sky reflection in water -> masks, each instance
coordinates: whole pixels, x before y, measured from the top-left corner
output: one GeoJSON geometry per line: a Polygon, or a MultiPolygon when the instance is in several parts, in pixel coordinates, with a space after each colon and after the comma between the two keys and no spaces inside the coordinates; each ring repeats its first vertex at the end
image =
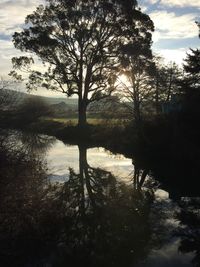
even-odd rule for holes
{"type": "MultiPolygon", "coordinates": [[[[179,221],[173,219],[174,214],[172,214],[165,220],[165,228],[169,228],[169,241],[164,244],[161,248],[155,249],[153,248],[145,262],[138,264],[138,267],[166,267],[170,266],[177,267],[189,267],[194,256],[194,253],[181,254],[178,250],[180,243],[180,238],[176,237],[172,237],[172,233],[179,225],[179,221]]],[[[68,181],[69,177],[69,168],[73,168],[77,173],[79,170],[79,153],[78,146],[74,146],[66,145],[62,142],[57,140],[49,151],[47,157],[48,166],[51,179],[51,181],[61,182],[68,181]]],[[[87,161],[90,166],[97,168],[101,168],[112,173],[116,177],[120,180],[129,184],[133,181],[134,167],[131,159],[126,158],[122,155],[115,155],[101,147],[99,148],[93,148],[87,149],[87,161]]],[[[177,208],[175,204],[170,201],[168,192],[167,192],[159,188],[155,192],[155,201],[167,209],[175,211],[177,208]]]]}
{"type": "MultiPolygon", "coordinates": [[[[69,176],[69,168],[73,168],[76,173],[79,169],[79,153],[78,146],[65,145],[63,142],[57,140],[48,152],[46,156],[49,174],[52,181],[63,182],[68,180],[69,176]]],[[[130,182],[132,179],[134,168],[132,164],[132,160],[124,157],[123,155],[114,155],[108,151],[103,148],[91,148],[87,150],[87,159],[88,163],[91,167],[100,168],[105,169],[103,170],[111,171],[113,175],[124,180],[122,181],[130,182]]]]}
{"type": "Polygon", "coordinates": [[[115,155],[101,148],[95,148],[87,149],[83,147],[66,145],[60,141],[42,136],[31,136],[13,133],[17,137],[12,139],[12,145],[18,138],[16,152],[21,158],[17,163],[7,152],[8,148],[1,147],[1,159],[5,162],[1,167],[0,207],[2,211],[0,215],[0,254],[1,266],[11,267],[41,267],[45,266],[54,267],[73,267],[83,265],[90,267],[189,267],[193,266],[192,259],[199,267],[199,229],[198,218],[195,217],[199,209],[199,200],[186,199],[180,200],[179,204],[171,200],[168,193],[156,184],[153,178],[149,177],[141,187],[134,185],[133,180],[135,170],[131,160],[119,155],[115,155]],[[50,175],[51,184],[49,184],[46,174],[50,175]],[[4,156],[5,151],[9,158],[4,156]],[[193,216],[193,220],[188,220],[193,216]]]}

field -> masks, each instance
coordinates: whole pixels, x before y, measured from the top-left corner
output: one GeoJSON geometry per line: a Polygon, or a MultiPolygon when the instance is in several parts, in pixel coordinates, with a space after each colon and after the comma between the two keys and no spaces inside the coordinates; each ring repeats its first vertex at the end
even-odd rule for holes
{"type": "MultiPolygon", "coordinates": [[[[124,125],[124,121],[123,120],[115,119],[110,119],[94,118],[90,118],[90,116],[87,120],[88,124],[95,125],[106,125],[104,124],[113,125],[118,125],[123,123],[124,125]]],[[[48,117],[44,117],[40,119],[44,121],[58,122],[64,124],[66,126],[76,126],[78,123],[78,119],[76,118],[66,118],[48,117]]]]}

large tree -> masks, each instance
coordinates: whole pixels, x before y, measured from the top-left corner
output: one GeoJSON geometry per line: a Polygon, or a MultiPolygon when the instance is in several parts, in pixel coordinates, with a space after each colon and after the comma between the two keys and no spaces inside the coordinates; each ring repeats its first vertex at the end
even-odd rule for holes
{"type": "MultiPolygon", "coordinates": [[[[126,78],[122,84],[122,88],[126,101],[128,101],[127,105],[126,105],[131,112],[132,116],[139,127],[141,120],[141,113],[142,106],[145,102],[149,101],[149,98],[152,93],[153,74],[154,64],[152,60],[151,47],[151,35],[146,30],[146,35],[144,34],[137,42],[132,39],[130,43],[122,47],[121,51],[121,55],[120,57],[123,69],[122,72],[126,78]]],[[[150,27],[154,27],[149,19],[147,26],[150,27]]]]}
{"type": "Polygon", "coordinates": [[[34,62],[32,58],[25,57],[13,58],[13,65],[15,69],[23,69],[26,67],[30,73],[27,85],[29,89],[33,89],[39,85],[45,88],[62,92],[68,96],[78,95],[79,113],[79,125],[83,127],[86,123],[86,112],[88,104],[94,101],[99,100],[108,96],[113,92],[116,86],[116,77],[119,66],[118,57],[119,47],[129,42],[130,38],[138,40],[148,32],[152,30],[152,25],[148,16],[142,13],[139,9],[135,0],[128,0],[124,1],[120,0],[100,0],[96,1],[92,0],[46,0],[46,6],[40,5],[33,14],[27,16],[26,21],[26,26],[22,32],[14,34],[13,39],[15,47],[24,52],[28,52],[36,56],[45,66],[42,71],[31,71],[30,65],[34,62]]]}
{"type": "Polygon", "coordinates": [[[187,56],[183,65],[185,73],[184,82],[185,83],[184,85],[186,89],[186,90],[190,89],[199,89],[200,87],[200,49],[190,49],[190,53],[187,53],[187,56]]]}
{"type": "MultiPolygon", "coordinates": [[[[181,82],[180,81],[182,91],[186,92],[186,93],[190,92],[192,93],[196,91],[199,95],[200,83],[200,49],[198,48],[196,49],[190,49],[190,50],[187,54],[185,59],[184,60],[183,68],[184,70],[184,76],[181,82]]],[[[200,37],[200,22],[196,22],[197,25],[199,29],[199,39],[200,37]]]]}
{"type": "Polygon", "coordinates": [[[174,95],[179,94],[179,89],[177,85],[177,84],[180,78],[181,80],[182,74],[182,70],[175,62],[171,62],[167,64],[162,64],[162,62],[160,58],[155,58],[155,62],[154,83],[154,101],[156,109],[156,113],[159,114],[161,111],[161,103],[169,103],[174,95]]]}

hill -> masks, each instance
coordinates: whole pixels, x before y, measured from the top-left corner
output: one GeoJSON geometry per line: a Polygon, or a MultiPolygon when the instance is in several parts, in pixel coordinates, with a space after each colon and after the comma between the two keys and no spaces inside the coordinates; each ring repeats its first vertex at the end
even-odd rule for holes
{"type": "Polygon", "coordinates": [[[64,103],[69,107],[67,108],[76,111],[77,109],[78,104],[78,100],[73,98],[58,97],[47,97],[35,95],[30,94],[18,91],[5,89],[7,90],[0,90],[0,102],[2,106],[4,105],[6,106],[10,104],[12,104],[12,106],[17,106],[21,104],[24,100],[32,98],[37,99],[39,99],[45,102],[50,105],[56,105],[60,103],[64,103]]]}

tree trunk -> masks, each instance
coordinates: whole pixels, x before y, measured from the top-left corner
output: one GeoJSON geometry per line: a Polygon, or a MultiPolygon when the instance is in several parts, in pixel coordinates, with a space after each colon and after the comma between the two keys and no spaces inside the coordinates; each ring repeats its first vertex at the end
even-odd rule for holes
{"type": "Polygon", "coordinates": [[[140,105],[139,100],[135,99],[134,102],[134,116],[137,127],[139,128],[141,123],[141,118],[140,105]]]}
{"type": "Polygon", "coordinates": [[[156,115],[158,115],[160,110],[159,109],[159,81],[157,76],[156,80],[157,78],[156,85],[156,92],[155,97],[156,111],[156,115]]]}
{"type": "Polygon", "coordinates": [[[85,214],[85,183],[84,173],[86,158],[86,149],[83,149],[80,145],[79,148],[79,171],[80,187],[81,198],[80,201],[80,207],[81,215],[84,216],[85,214]]]}
{"type": "Polygon", "coordinates": [[[87,105],[85,101],[86,100],[79,99],[78,108],[78,126],[81,128],[85,128],[87,124],[87,119],[86,115],[87,105]]]}
{"type": "MultiPolygon", "coordinates": [[[[85,146],[83,145],[79,145],[79,161],[80,177],[82,177],[82,182],[83,180],[82,186],[83,184],[83,189],[85,188],[85,184],[86,186],[89,198],[94,209],[95,206],[96,208],[94,196],[92,190],[92,188],[90,182],[90,178],[89,171],[88,169],[90,168],[87,162],[87,150],[85,146]]],[[[84,189],[83,192],[84,194],[84,189]]]]}

